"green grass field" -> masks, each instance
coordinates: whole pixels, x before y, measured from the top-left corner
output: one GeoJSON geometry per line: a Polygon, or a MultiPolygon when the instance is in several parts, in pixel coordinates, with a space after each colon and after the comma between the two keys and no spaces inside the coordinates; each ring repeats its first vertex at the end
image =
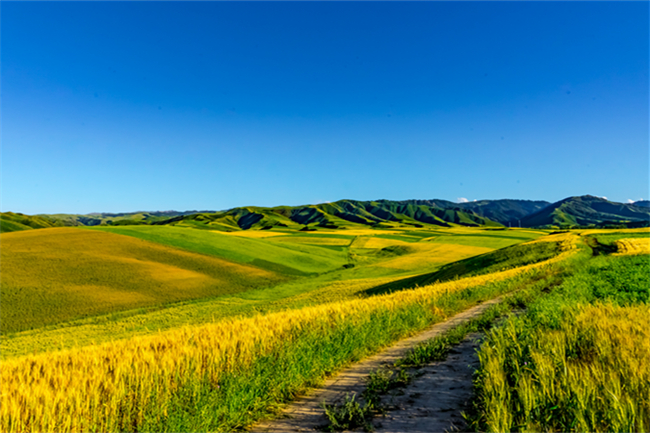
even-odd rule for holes
{"type": "Polygon", "coordinates": [[[549,235],[545,231],[521,229],[403,227],[386,225],[382,228],[357,227],[300,231],[282,227],[221,232],[177,226],[123,226],[87,228],[53,228],[2,234],[2,380],[11,391],[3,394],[0,422],[2,431],[43,430],[233,431],[276,412],[279,406],[337,369],[465,308],[498,295],[518,291],[520,297],[534,288],[537,298],[522,317],[509,319],[489,335],[490,344],[484,346],[473,421],[476,428],[493,431],[530,430],[648,431],[647,386],[638,383],[650,366],[644,351],[650,332],[641,318],[648,316],[649,255],[614,256],[616,241],[649,235],[649,230],[587,231],[549,235]],[[589,377],[583,367],[600,373],[606,382],[571,382],[557,369],[552,377],[542,375],[564,362],[575,379],[589,377]],[[588,419],[582,406],[598,408],[598,418],[588,419]],[[603,394],[603,383],[618,384],[611,397],[603,394]],[[559,391],[550,396],[536,389],[539,383],[559,391]],[[558,379],[587,394],[563,391],[558,379]],[[57,410],[30,400],[59,401],[57,410]],[[35,377],[29,364],[41,370],[35,377]]]}
{"type": "Polygon", "coordinates": [[[97,230],[134,237],[172,247],[238,262],[250,264],[271,271],[291,275],[311,275],[333,270],[342,266],[347,263],[347,255],[343,252],[313,245],[293,243],[289,244],[275,243],[265,239],[248,238],[205,230],[194,230],[185,228],[161,226],[126,226],[124,227],[98,227],[97,230]]]}
{"type": "MultiPolygon", "coordinates": [[[[3,273],[3,303],[14,310],[2,317],[3,336],[0,345],[4,357],[55,349],[74,347],[152,333],[185,325],[219,321],[229,318],[297,308],[368,296],[368,291],[395,281],[433,271],[451,262],[492,250],[491,246],[502,245],[504,231],[472,229],[475,236],[466,236],[467,228],[431,230],[333,230],[313,232],[278,230],[241,231],[227,234],[179,227],[157,226],[124,226],[93,228],[64,228],[21,234],[3,235],[3,262],[7,264],[3,273]],[[249,280],[242,280],[241,274],[223,271],[225,264],[242,267],[249,280]],[[429,242],[431,235],[443,236],[448,243],[429,242]],[[221,267],[222,274],[207,271],[221,267]],[[28,255],[21,253],[26,248],[34,248],[28,255]],[[41,263],[36,273],[32,263],[41,263]],[[266,277],[255,279],[256,272],[266,277]],[[457,234],[460,245],[453,244],[457,234]],[[182,270],[188,278],[179,278],[182,270]],[[26,303],[32,297],[39,301],[26,303]]],[[[536,237],[544,232],[506,231],[511,243],[536,237]]]]}

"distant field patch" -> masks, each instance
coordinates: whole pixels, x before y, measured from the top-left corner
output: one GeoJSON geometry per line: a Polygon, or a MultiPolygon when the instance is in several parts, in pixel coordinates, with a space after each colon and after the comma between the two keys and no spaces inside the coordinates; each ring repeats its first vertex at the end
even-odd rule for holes
{"type": "Polygon", "coordinates": [[[342,246],[347,246],[351,243],[351,239],[344,239],[332,237],[322,236],[284,236],[280,237],[275,237],[269,242],[280,243],[291,243],[302,244],[319,245],[342,246]]]}
{"type": "Polygon", "coordinates": [[[363,244],[363,248],[378,249],[384,248],[390,246],[410,246],[413,244],[402,240],[379,238],[381,237],[370,237],[372,238],[367,238],[363,244]]]}
{"type": "Polygon", "coordinates": [[[406,243],[412,252],[411,253],[378,263],[372,267],[378,267],[404,271],[420,271],[463,259],[472,256],[492,251],[492,248],[462,245],[448,244],[414,243],[406,243]]]}
{"type": "Polygon", "coordinates": [[[466,234],[441,235],[425,239],[423,242],[460,245],[482,247],[496,249],[507,247],[515,244],[534,239],[539,238],[539,234],[530,233],[497,231],[491,233],[484,231],[473,234],[470,233],[466,234]]]}
{"type": "Polygon", "coordinates": [[[280,236],[286,236],[286,233],[270,231],[271,230],[240,230],[242,231],[226,232],[217,232],[220,234],[226,234],[232,236],[242,237],[247,238],[266,238],[280,236]]]}
{"type": "Polygon", "coordinates": [[[2,283],[2,312],[0,324],[3,333],[20,331],[78,318],[126,309],[144,307],[185,300],[236,293],[256,287],[265,286],[282,281],[282,277],[268,271],[207,256],[174,249],[126,236],[76,228],[53,228],[3,234],[1,239],[2,283]]]}
{"type": "Polygon", "coordinates": [[[346,235],[357,236],[372,236],[382,234],[398,234],[402,232],[398,230],[367,229],[350,229],[348,230],[331,230],[323,231],[323,233],[332,234],[346,235]]]}

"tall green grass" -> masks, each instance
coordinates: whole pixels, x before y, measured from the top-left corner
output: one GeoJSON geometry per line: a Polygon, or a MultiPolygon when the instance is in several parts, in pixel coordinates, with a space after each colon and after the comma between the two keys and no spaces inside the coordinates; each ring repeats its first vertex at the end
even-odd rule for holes
{"type": "Polygon", "coordinates": [[[475,428],[482,431],[614,431],[638,432],[650,430],[650,279],[650,256],[616,257],[598,256],[582,266],[556,290],[532,304],[524,316],[511,319],[503,326],[490,332],[479,354],[481,364],[476,383],[476,408],[471,418],[475,428]]]}

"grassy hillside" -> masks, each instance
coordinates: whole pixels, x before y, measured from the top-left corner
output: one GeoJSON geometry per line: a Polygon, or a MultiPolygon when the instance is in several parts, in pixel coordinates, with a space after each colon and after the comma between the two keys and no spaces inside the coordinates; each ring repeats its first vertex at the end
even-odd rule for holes
{"type": "MultiPolygon", "coordinates": [[[[62,214],[40,215],[56,221],[65,226],[86,226],[109,225],[129,225],[150,224],[161,221],[164,221],[177,216],[192,215],[200,212],[198,211],[186,211],[182,212],[174,211],[160,211],[146,212],[142,211],[140,212],[118,213],[101,213],[79,214],[62,214]]],[[[215,212],[213,211],[200,211],[203,212],[215,212]]]]}
{"type": "MultiPolygon", "coordinates": [[[[455,203],[444,200],[405,200],[401,201],[383,200],[370,201],[342,200],[331,203],[297,206],[281,206],[270,208],[251,206],[234,208],[226,211],[164,211],[148,212],[39,215],[33,218],[41,218],[57,226],[81,226],[166,225],[227,232],[255,229],[261,230],[278,229],[312,231],[326,229],[362,229],[366,227],[395,229],[408,227],[425,228],[466,226],[471,227],[497,227],[504,226],[519,227],[563,226],[561,227],[614,224],[641,225],[650,221],[650,209],[645,200],[629,204],[615,203],[593,196],[569,197],[553,204],[543,201],[502,199],[455,203]]],[[[24,229],[13,216],[7,216],[3,231],[10,231],[24,229]]],[[[25,225],[37,228],[52,226],[35,223],[25,225]]]]}
{"type": "Polygon", "coordinates": [[[549,226],[557,226],[562,227],[634,223],[647,225],[650,221],[650,209],[634,205],[611,202],[601,197],[588,196],[570,197],[545,208],[521,219],[521,224],[526,227],[549,226]]]}
{"type": "Polygon", "coordinates": [[[367,290],[415,275],[430,273],[451,262],[542,236],[545,232],[530,230],[493,230],[470,228],[440,228],[436,231],[420,229],[388,230],[367,228],[360,230],[327,230],[312,232],[291,232],[275,230],[248,230],[223,234],[177,227],[130,226],[107,228],[106,231],[147,237],[148,240],[208,255],[227,246],[239,253],[236,257],[231,249],[228,258],[241,259],[242,246],[249,245],[257,255],[264,251],[274,252],[264,264],[287,272],[287,267],[274,266],[272,260],[281,265],[277,256],[278,247],[296,261],[305,256],[294,247],[310,247],[325,255],[325,259],[339,258],[333,270],[320,263],[316,269],[324,272],[303,277],[294,274],[295,269],[288,269],[290,280],[268,287],[254,288],[215,298],[186,301],[154,311],[124,310],[107,315],[95,316],[12,335],[0,342],[2,354],[7,356],[75,346],[141,335],[185,325],[219,321],[229,317],[271,312],[317,305],[328,302],[364,298],[367,290]]]}
{"type": "Polygon", "coordinates": [[[234,231],[238,230],[279,228],[312,230],[327,229],[360,228],[364,226],[385,227],[411,226],[420,227],[427,225],[450,227],[458,225],[475,227],[482,226],[500,226],[501,224],[480,216],[471,211],[456,207],[446,208],[439,207],[433,203],[421,204],[385,200],[367,201],[342,200],[332,203],[291,207],[281,206],[272,208],[252,207],[242,207],[223,212],[209,214],[205,213],[195,215],[179,216],[156,224],[180,225],[213,230],[234,231]]]}
{"type": "Polygon", "coordinates": [[[127,236],[104,232],[73,228],[52,228],[3,234],[1,251],[2,273],[2,314],[0,318],[0,327],[4,333],[31,329],[87,316],[128,309],[153,306],[177,301],[230,294],[276,283],[284,279],[274,272],[209,256],[179,250],[127,236]]]}
{"type": "Polygon", "coordinates": [[[0,213],[0,233],[19,231],[52,227],[57,226],[56,222],[49,218],[37,216],[31,216],[18,213],[8,212],[0,213]]]}
{"type": "Polygon", "coordinates": [[[458,278],[491,273],[536,263],[552,258],[561,252],[561,238],[556,236],[547,239],[543,242],[532,242],[510,246],[490,252],[454,262],[443,266],[437,271],[423,274],[398,280],[366,290],[369,295],[388,293],[398,290],[411,289],[417,287],[458,278]]]}
{"type": "Polygon", "coordinates": [[[481,368],[477,373],[476,390],[477,396],[473,426],[479,431],[497,432],[510,431],[612,431],[640,432],[650,430],[650,336],[650,262],[647,254],[640,256],[597,256],[581,267],[553,292],[533,303],[524,315],[510,319],[502,326],[490,332],[480,351],[481,368]]]}
{"type": "Polygon", "coordinates": [[[238,262],[250,264],[260,268],[289,275],[305,275],[316,274],[333,270],[341,267],[348,262],[347,254],[343,251],[311,245],[304,244],[272,243],[262,238],[246,237],[236,237],[228,234],[203,230],[191,230],[180,227],[158,226],[129,226],[127,227],[100,227],[93,229],[106,232],[126,235],[189,251],[208,255],[238,262]]]}

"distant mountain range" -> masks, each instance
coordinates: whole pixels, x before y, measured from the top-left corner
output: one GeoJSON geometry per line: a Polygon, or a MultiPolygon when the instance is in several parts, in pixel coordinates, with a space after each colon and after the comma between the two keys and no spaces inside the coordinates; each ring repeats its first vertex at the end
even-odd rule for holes
{"type": "Polygon", "coordinates": [[[345,200],[317,205],[266,207],[241,207],[223,211],[177,211],[117,213],[96,213],[85,215],[60,214],[31,216],[9,212],[0,214],[0,231],[4,232],[46,227],[84,225],[131,225],[135,224],[178,225],[204,229],[227,231],[254,229],[289,228],[306,231],[322,228],[348,228],[368,226],[389,228],[398,225],[420,227],[427,225],[443,227],[457,226],[516,227],[556,227],[560,228],[621,225],[629,227],[650,226],[650,202],[646,200],[628,204],[611,202],[603,198],[588,195],[568,198],[555,203],[525,200],[487,200],[459,203],[436,199],[395,201],[387,200],[365,201],[345,200]]]}

